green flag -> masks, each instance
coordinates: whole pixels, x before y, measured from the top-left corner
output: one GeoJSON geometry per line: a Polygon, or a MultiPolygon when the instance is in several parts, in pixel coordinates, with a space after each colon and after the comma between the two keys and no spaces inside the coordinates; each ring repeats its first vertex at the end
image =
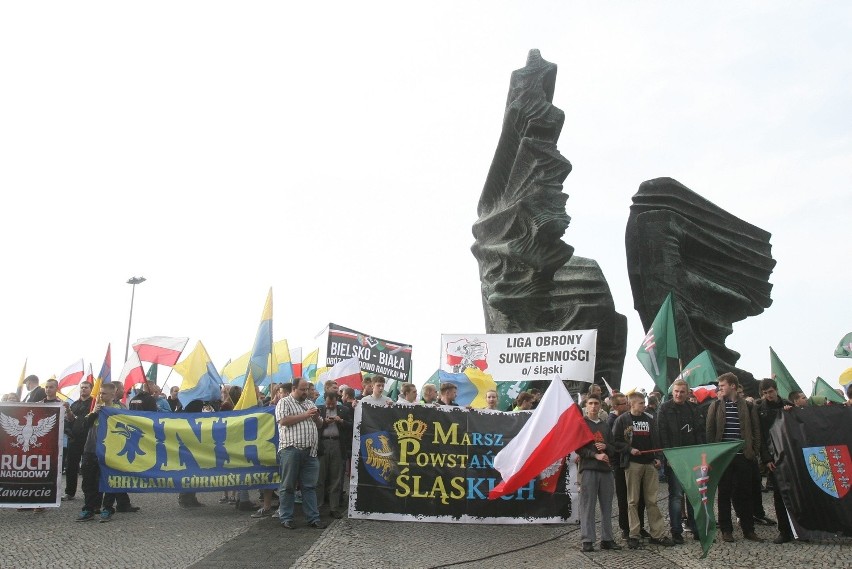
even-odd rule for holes
{"type": "Polygon", "coordinates": [[[498,404],[497,409],[507,411],[511,410],[515,404],[515,400],[520,393],[528,388],[530,382],[526,381],[496,381],[496,390],[498,394],[498,404]]]}
{"type": "Polygon", "coordinates": [[[147,372],[146,376],[146,380],[151,381],[157,383],[157,363],[152,363],[147,372]]]}
{"type": "Polygon", "coordinates": [[[839,358],[852,358],[852,332],[850,332],[841,339],[834,353],[835,356],[839,358]]]}
{"type": "Polygon", "coordinates": [[[662,394],[668,390],[667,364],[667,358],[678,358],[677,339],[674,321],[673,300],[673,295],[669,292],[637,352],[637,358],[652,378],[662,394]]]}
{"type": "Polygon", "coordinates": [[[772,377],[777,383],[779,396],[784,399],[789,399],[789,394],[793,391],[798,391],[803,392],[783,363],[771,347],[770,348],[771,369],[772,377]]]}
{"type": "MultiPolygon", "coordinates": [[[[716,382],[718,375],[709,350],[705,350],[688,363],[676,379],[681,379],[685,380],[690,388],[694,388],[716,382]]],[[[668,390],[671,392],[671,385],[668,390]]]]}
{"type": "Polygon", "coordinates": [[[399,399],[400,387],[400,380],[394,380],[387,385],[385,390],[385,394],[395,402],[399,399]]]}
{"type": "Polygon", "coordinates": [[[699,538],[703,552],[701,558],[705,558],[715,538],[717,532],[714,507],[717,486],[727,467],[745,442],[740,440],[727,442],[663,449],[667,461],[683,487],[684,493],[693,508],[699,538]]]}
{"type": "Polygon", "coordinates": [[[818,376],[812,390],[811,398],[818,397],[823,397],[825,400],[841,404],[846,402],[845,398],[840,395],[824,380],[818,376]]]}

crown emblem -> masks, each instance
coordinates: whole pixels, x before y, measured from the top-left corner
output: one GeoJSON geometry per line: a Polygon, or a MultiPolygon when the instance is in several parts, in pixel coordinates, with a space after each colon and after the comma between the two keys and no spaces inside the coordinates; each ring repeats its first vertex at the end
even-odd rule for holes
{"type": "Polygon", "coordinates": [[[401,419],[395,422],[393,426],[395,432],[398,440],[413,438],[421,440],[428,427],[427,423],[423,421],[414,419],[413,414],[409,414],[407,419],[401,419]]]}

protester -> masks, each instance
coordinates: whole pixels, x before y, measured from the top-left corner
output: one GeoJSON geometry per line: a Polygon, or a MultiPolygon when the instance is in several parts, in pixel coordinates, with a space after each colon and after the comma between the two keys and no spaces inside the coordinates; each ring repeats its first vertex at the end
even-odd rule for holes
{"type": "MultiPolygon", "coordinates": [[[[115,401],[116,389],[112,383],[106,383],[101,386],[97,402],[92,412],[86,415],[83,420],[87,428],[87,436],[84,449],[82,470],[83,474],[83,482],[82,487],[85,499],[83,507],[76,520],[80,522],[93,520],[98,512],[100,513],[100,522],[107,522],[111,520],[116,510],[115,506],[118,497],[116,493],[101,493],[99,489],[100,470],[97,455],[97,433],[100,411],[104,408],[122,408],[115,401]]],[[[123,492],[122,505],[126,511],[138,511],[139,507],[130,507],[129,496],[123,492]]]]}
{"type": "Polygon", "coordinates": [[[147,383],[150,394],[154,398],[158,411],[167,413],[172,412],[171,406],[158,385],[153,381],[148,380],[147,383]]]}
{"type": "MultiPolygon", "coordinates": [[[[762,398],[757,405],[757,413],[760,423],[761,435],[760,458],[767,471],[767,485],[772,487],[775,513],[777,519],[779,534],[772,542],[776,544],[782,544],[793,540],[793,534],[782,497],[774,477],[775,467],[775,449],[769,434],[771,427],[781,416],[782,410],[792,410],[792,405],[790,401],[782,399],[778,394],[776,381],[768,378],[762,380],[759,385],[762,398]]],[[[758,494],[758,499],[762,501],[762,497],[758,494]]]]}
{"type": "Polygon", "coordinates": [[[534,399],[533,395],[527,392],[521,392],[516,399],[516,404],[513,410],[514,412],[531,410],[534,399]]]}
{"type": "Polygon", "coordinates": [[[788,396],[788,400],[796,407],[802,408],[808,406],[808,398],[803,392],[794,390],[789,392],[788,396]]]}
{"type": "Polygon", "coordinates": [[[2,398],[0,398],[0,401],[5,402],[20,402],[20,398],[18,394],[13,392],[14,393],[9,393],[2,395],[2,398]]]}
{"type": "Polygon", "coordinates": [[[612,440],[612,435],[605,421],[601,420],[599,415],[601,404],[599,397],[591,393],[585,400],[585,421],[595,439],[577,451],[580,458],[578,468],[580,479],[579,514],[581,530],[582,552],[593,552],[596,539],[595,520],[596,503],[600,504],[601,518],[601,549],[612,550],[623,549],[613,539],[611,514],[614,483],[610,463],[616,455],[612,440]]]}
{"type": "Polygon", "coordinates": [[[417,390],[416,386],[412,383],[403,383],[400,389],[399,398],[396,404],[407,405],[415,405],[417,398],[417,390]]]}
{"type": "Polygon", "coordinates": [[[437,403],[437,390],[434,384],[425,384],[422,389],[421,400],[424,405],[433,405],[437,403]]]}
{"type": "MultiPolygon", "coordinates": [[[[704,425],[696,406],[687,401],[688,387],[686,381],[679,379],[672,384],[672,399],[663,403],[657,413],[656,424],[661,448],[674,448],[704,443],[704,425]]],[[[667,463],[664,467],[668,484],[668,504],[672,541],[676,544],[683,544],[682,508],[683,488],[670,466],[667,463]]],[[[687,501],[687,525],[693,533],[693,538],[698,539],[692,505],[687,501]]]]}
{"type": "MultiPolygon", "coordinates": [[[[353,419],[351,411],[343,405],[337,402],[338,396],[336,392],[330,391],[326,393],[324,405],[318,410],[323,423],[320,429],[320,441],[323,451],[320,457],[319,476],[317,487],[317,506],[321,507],[325,498],[328,502],[331,516],[339,519],[343,515],[340,505],[341,491],[345,462],[351,453],[353,419]]],[[[416,397],[416,388],[414,392],[416,397]]]]}
{"type": "Polygon", "coordinates": [[[156,399],[151,393],[151,389],[150,384],[153,383],[156,387],[156,382],[145,381],[140,384],[137,393],[132,397],[128,403],[128,409],[139,411],[151,411],[155,412],[159,410],[156,399]]]}
{"type": "Polygon", "coordinates": [[[357,403],[357,401],[354,388],[346,386],[341,389],[342,396],[341,397],[341,403],[349,409],[354,411],[354,408],[357,403]]]}
{"type": "MultiPolygon", "coordinates": [[[[625,540],[629,538],[629,523],[625,467],[621,466],[626,463],[626,458],[619,455],[612,462],[615,485],[615,491],[619,514],[619,527],[625,540]]],[[[607,418],[608,428],[612,431],[615,422],[618,417],[629,410],[627,396],[621,393],[617,393],[612,396],[612,409],[607,418]]],[[[638,504],[638,514],[640,522],[640,536],[646,538],[651,537],[644,528],[645,509],[644,496],[641,492],[638,504]]]]}
{"type": "Polygon", "coordinates": [[[362,377],[362,386],[360,394],[358,394],[358,400],[362,399],[366,396],[372,395],[372,377],[362,377]]]}
{"type": "Polygon", "coordinates": [[[167,401],[173,413],[181,411],[183,407],[178,397],[179,391],[179,386],[171,386],[169,394],[167,401]]]}
{"type": "MultiPolygon", "coordinates": [[[[195,492],[182,492],[178,494],[178,503],[181,508],[194,508],[203,507],[206,505],[198,500],[195,492]]],[[[196,399],[189,402],[183,409],[183,413],[196,413],[203,412],[205,408],[210,407],[209,403],[198,399],[196,399]]]]}
{"type": "Polygon", "coordinates": [[[435,403],[438,405],[447,406],[458,406],[455,400],[458,392],[458,387],[456,384],[449,382],[442,382],[438,388],[438,398],[435,403]]]}
{"type": "Polygon", "coordinates": [[[384,377],[380,375],[376,375],[372,379],[371,385],[372,393],[361,398],[361,403],[377,406],[388,406],[393,404],[393,400],[383,394],[385,383],[384,377]]]}
{"type": "Polygon", "coordinates": [[[85,422],[85,417],[89,414],[92,402],[91,397],[92,384],[87,381],[82,381],[79,385],[80,396],[78,400],[71,404],[66,413],[66,420],[65,431],[68,436],[66,471],[66,489],[62,499],[67,500],[75,499],[78,482],[79,470],[88,433],[88,428],[85,422]]]}
{"type": "Polygon", "coordinates": [[[629,395],[630,411],[619,416],[613,427],[614,443],[616,450],[623,453],[622,464],[626,470],[626,481],[628,505],[629,529],[628,548],[633,549],[639,548],[640,528],[640,519],[638,513],[639,493],[644,493],[650,528],[650,537],[647,542],[654,545],[671,546],[675,543],[665,534],[662,515],[656,502],[659,483],[657,469],[660,465],[660,450],[658,438],[652,417],[644,412],[645,406],[645,396],[638,391],[629,395]]]}
{"type": "Polygon", "coordinates": [[[732,502],[740,521],[740,525],[745,539],[757,542],[763,541],[754,531],[754,508],[752,502],[752,492],[753,468],[760,455],[760,425],[756,410],[737,394],[738,378],[732,373],[728,372],[718,378],[720,398],[713,401],[708,408],[706,430],[707,443],[711,443],[742,440],[744,444],[742,448],[735,456],[723,474],[718,486],[718,522],[723,541],[734,542],[731,509],[732,502]]]}
{"type": "Polygon", "coordinates": [[[323,424],[317,408],[307,397],[309,382],[303,378],[294,381],[293,393],[277,403],[275,414],[279,427],[279,443],[278,458],[280,479],[279,494],[280,499],[279,518],[281,525],[286,529],[294,529],[293,518],[296,484],[300,486],[302,494],[302,507],[309,526],[318,529],[324,529],[318,510],[315,489],[318,477],[319,463],[317,458],[318,430],[323,424]]]}
{"type": "Polygon", "coordinates": [[[25,378],[24,383],[28,391],[28,392],[23,401],[30,403],[41,402],[45,397],[45,390],[39,386],[39,378],[35,375],[30,375],[25,378]]]}
{"type": "Polygon", "coordinates": [[[486,408],[489,410],[498,410],[498,406],[499,398],[497,391],[493,389],[491,389],[486,392],[486,408]]]}

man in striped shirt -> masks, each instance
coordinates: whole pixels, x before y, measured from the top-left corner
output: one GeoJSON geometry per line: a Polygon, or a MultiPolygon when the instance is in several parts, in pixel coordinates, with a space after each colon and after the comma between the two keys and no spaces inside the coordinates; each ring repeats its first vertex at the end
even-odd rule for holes
{"type": "Polygon", "coordinates": [[[281,525],[286,529],[293,529],[293,515],[297,483],[301,491],[303,511],[310,527],[321,529],[326,528],[320,518],[317,504],[316,489],[319,472],[319,461],[317,457],[318,437],[318,430],[322,423],[317,407],[307,396],[310,384],[307,379],[298,379],[293,381],[293,389],[290,395],[280,400],[276,406],[275,414],[279,427],[279,438],[278,459],[280,478],[279,495],[280,499],[279,518],[281,525]]]}
{"type": "Polygon", "coordinates": [[[706,431],[708,443],[742,440],[744,445],[723,474],[718,486],[718,496],[719,526],[724,542],[734,542],[731,512],[731,502],[737,514],[745,539],[758,542],[764,541],[754,533],[754,517],[751,486],[753,464],[760,457],[761,436],[759,419],[755,408],[744,399],[738,396],[737,389],[739,382],[735,374],[728,372],[718,378],[720,397],[711,403],[707,413],[706,431]]]}

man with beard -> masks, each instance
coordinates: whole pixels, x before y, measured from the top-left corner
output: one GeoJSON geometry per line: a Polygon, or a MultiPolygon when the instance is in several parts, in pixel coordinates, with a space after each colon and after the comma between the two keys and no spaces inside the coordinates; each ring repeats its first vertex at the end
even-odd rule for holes
{"type": "Polygon", "coordinates": [[[279,439],[278,460],[280,477],[279,496],[280,500],[279,519],[283,529],[294,529],[293,514],[297,483],[301,490],[303,511],[310,527],[321,529],[327,527],[322,522],[319,515],[316,496],[316,487],[319,471],[319,461],[317,457],[318,437],[318,429],[323,426],[323,422],[314,403],[307,397],[310,384],[308,380],[301,378],[294,381],[293,390],[290,396],[280,400],[276,406],[275,416],[279,426],[279,439]]]}

